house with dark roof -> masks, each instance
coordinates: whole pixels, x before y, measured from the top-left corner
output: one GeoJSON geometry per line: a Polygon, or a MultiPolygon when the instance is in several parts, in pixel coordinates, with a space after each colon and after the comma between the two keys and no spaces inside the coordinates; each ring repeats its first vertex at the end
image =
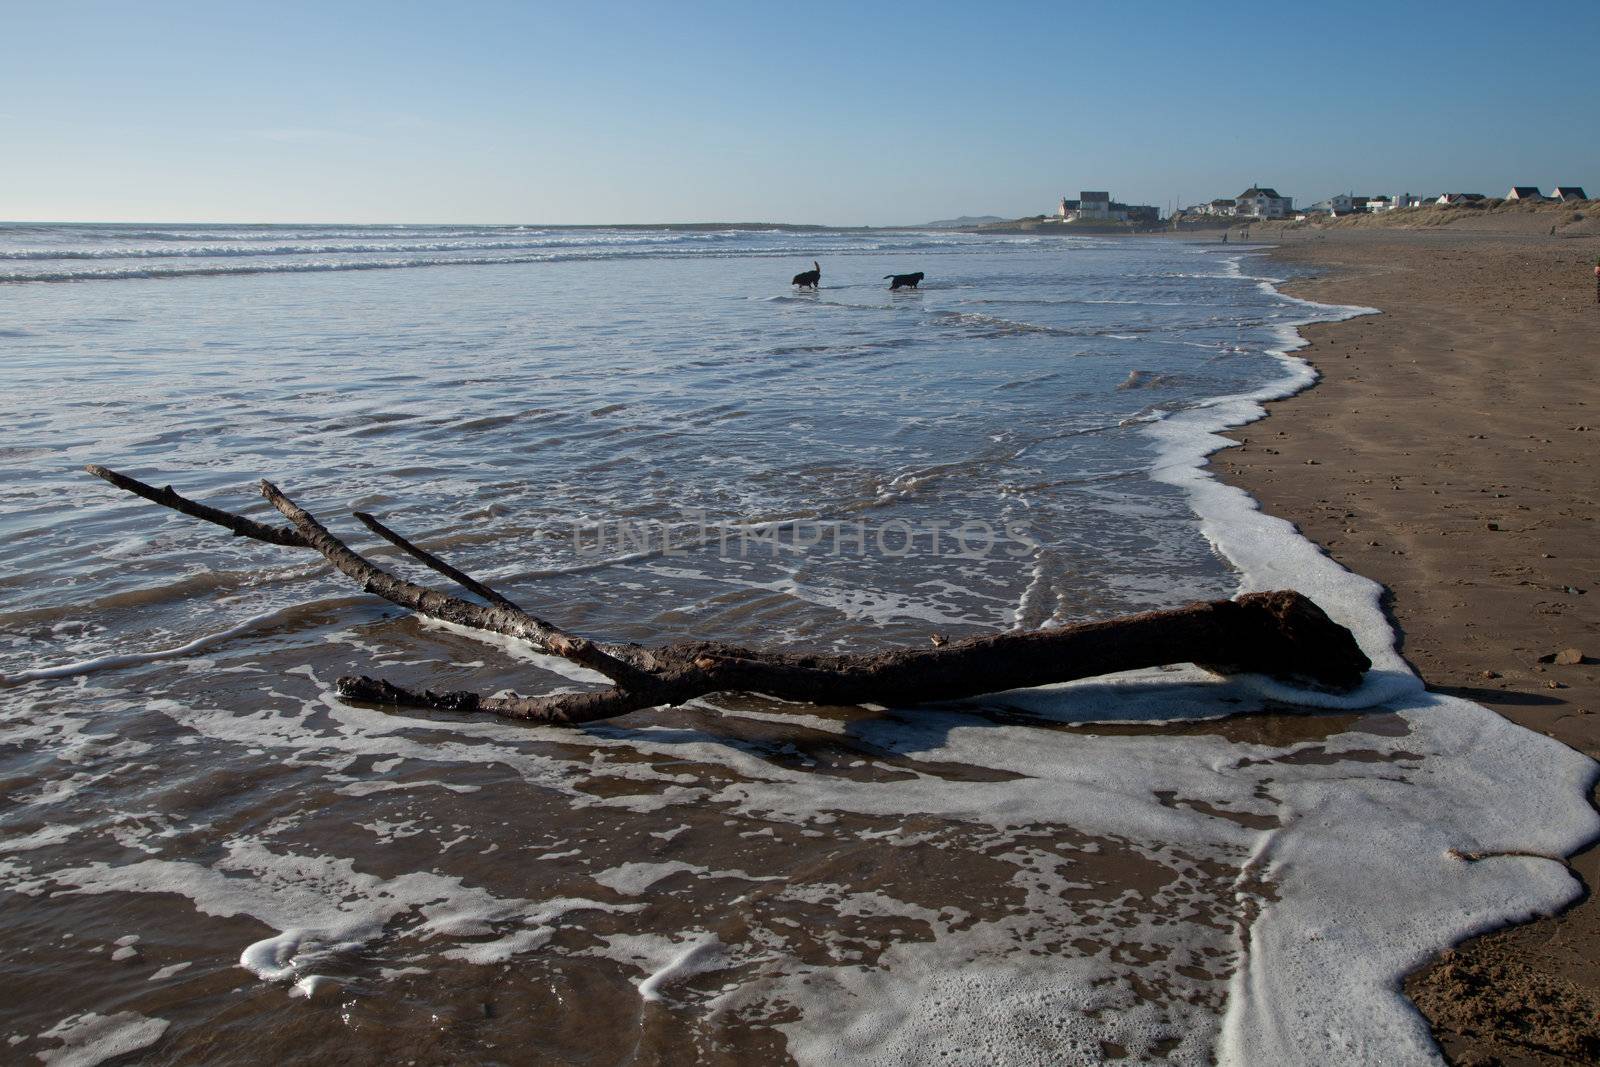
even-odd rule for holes
{"type": "Polygon", "coordinates": [[[1079,219],[1089,221],[1101,221],[1113,219],[1111,208],[1112,199],[1108,191],[1080,191],[1079,219]]]}
{"type": "Polygon", "coordinates": [[[1578,186],[1555,186],[1552,195],[1552,199],[1564,201],[1579,200],[1584,200],[1588,199],[1583,188],[1578,186]]]}
{"type": "Polygon", "coordinates": [[[1258,218],[1284,218],[1292,212],[1292,198],[1279,196],[1275,189],[1254,185],[1234,198],[1235,209],[1234,215],[1258,218]]]}
{"type": "Polygon", "coordinates": [[[1469,193],[1444,193],[1439,196],[1434,203],[1445,206],[1459,205],[1469,202],[1480,201],[1486,199],[1485,194],[1469,193]]]}
{"type": "Polygon", "coordinates": [[[1145,225],[1153,225],[1159,221],[1159,208],[1148,205],[1129,205],[1112,200],[1108,191],[1081,191],[1078,199],[1061,198],[1056,217],[1065,222],[1094,222],[1127,221],[1145,225]]]}
{"type": "Polygon", "coordinates": [[[1541,201],[1545,199],[1537,187],[1513,186],[1504,199],[1509,200],[1524,200],[1541,201]]]}

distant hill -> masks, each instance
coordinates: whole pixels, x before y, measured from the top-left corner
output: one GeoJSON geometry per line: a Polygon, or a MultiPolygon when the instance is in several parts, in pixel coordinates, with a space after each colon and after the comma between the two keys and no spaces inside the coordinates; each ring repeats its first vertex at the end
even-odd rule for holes
{"type": "Polygon", "coordinates": [[[983,225],[1006,221],[1003,217],[990,215],[982,216],[961,216],[957,218],[929,222],[913,228],[926,229],[951,229],[983,225]]]}

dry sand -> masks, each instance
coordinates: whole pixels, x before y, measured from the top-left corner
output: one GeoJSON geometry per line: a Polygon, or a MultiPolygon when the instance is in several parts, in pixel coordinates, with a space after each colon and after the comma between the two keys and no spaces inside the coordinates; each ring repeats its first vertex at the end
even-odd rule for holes
{"type": "MultiPolygon", "coordinates": [[[[1384,314],[1307,328],[1307,356],[1324,377],[1315,388],[1271,407],[1271,417],[1235,433],[1242,445],[1214,458],[1221,475],[1253,492],[1267,511],[1290,519],[1344,565],[1386,584],[1406,656],[1432,689],[1472,699],[1594,757],[1600,757],[1600,570],[1600,319],[1593,268],[1600,244],[1581,223],[1562,236],[1547,236],[1550,217],[1526,214],[1493,219],[1491,225],[1410,230],[1363,226],[1275,230],[1256,226],[1252,238],[1280,242],[1276,259],[1319,267],[1321,275],[1283,287],[1307,299],[1381,307],[1384,314]],[[1541,657],[1575,647],[1585,655],[1579,664],[1543,663],[1541,657]]],[[[1469,941],[1406,982],[1450,1059],[1462,1063],[1600,1063],[1600,904],[1591,895],[1564,914],[1469,941]]],[[[1591,888],[1600,876],[1600,847],[1573,857],[1571,867],[1591,888]]]]}

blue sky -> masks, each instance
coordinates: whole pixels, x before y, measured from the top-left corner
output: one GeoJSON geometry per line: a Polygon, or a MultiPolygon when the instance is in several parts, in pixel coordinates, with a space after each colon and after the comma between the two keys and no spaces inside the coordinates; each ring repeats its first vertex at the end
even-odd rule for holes
{"type": "Polygon", "coordinates": [[[894,225],[962,214],[1035,214],[1085,187],[1160,206],[1233,194],[1256,180],[1305,202],[1336,192],[1503,192],[1511,183],[1600,185],[1600,4],[1376,3],[758,3],[113,3],[0,0],[5,59],[0,65],[0,218],[19,220],[512,222],[775,221],[894,225]]]}

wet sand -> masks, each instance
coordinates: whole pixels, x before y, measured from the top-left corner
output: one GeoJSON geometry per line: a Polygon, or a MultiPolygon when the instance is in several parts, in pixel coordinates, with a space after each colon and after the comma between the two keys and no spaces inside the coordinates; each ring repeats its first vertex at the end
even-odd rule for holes
{"type": "MultiPolygon", "coordinates": [[[[1471,699],[1593,757],[1600,757],[1600,536],[1595,527],[1600,485],[1600,315],[1592,270],[1600,239],[1508,233],[1363,229],[1271,233],[1259,227],[1253,237],[1277,242],[1276,260],[1320,268],[1320,275],[1282,287],[1305,299],[1379,307],[1384,314],[1305,328],[1310,347],[1301,352],[1323,376],[1315,388],[1271,407],[1271,417],[1232,434],[1242,443],[1213,459],[1222,476],[1250,491],[1268,512],[1290,519],[1341,563],[1386,585],[1406,657],[1433,689],[1471,699]],[[1579,664],[1541,663],[1541,658],[1574,647],[1584,654],[1579,664]]],[[[1564,914],[1472,940],[1405,984],[1452,1061],[1464,1064],[1594,1062],[1600,1055],[1600,905],[1590,896],[1564,914]]],[[[1592,847],[1570,860],[1573,870],[1592,888],[1600,875],[1600,848],[1592,847]]]]}

